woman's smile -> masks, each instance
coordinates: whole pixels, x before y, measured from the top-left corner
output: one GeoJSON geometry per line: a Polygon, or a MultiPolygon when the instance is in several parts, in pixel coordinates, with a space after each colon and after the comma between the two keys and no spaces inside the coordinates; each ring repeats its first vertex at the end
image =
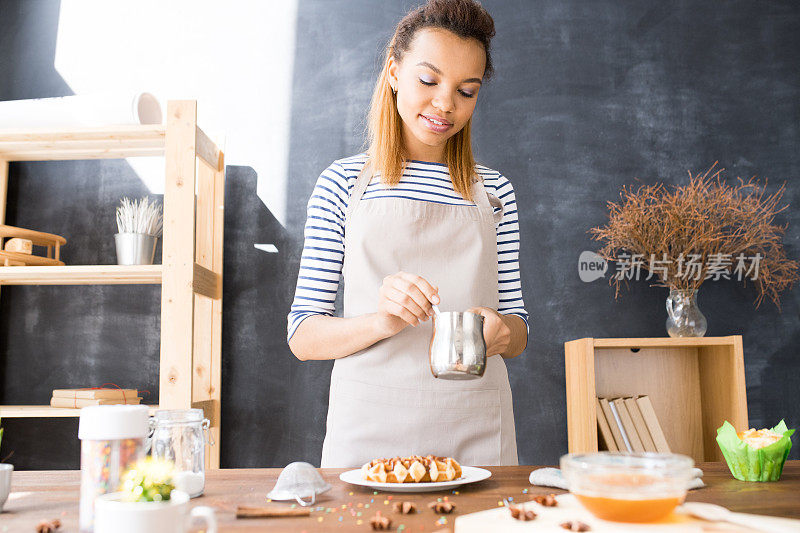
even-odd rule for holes
{"type": "Polygon", "coordinates": [[[431,114],[421,114],[420,117],[427,129],[435,133],[444,133],[451,129],[453,125],[451,122],[437,115],[431,114]]]}

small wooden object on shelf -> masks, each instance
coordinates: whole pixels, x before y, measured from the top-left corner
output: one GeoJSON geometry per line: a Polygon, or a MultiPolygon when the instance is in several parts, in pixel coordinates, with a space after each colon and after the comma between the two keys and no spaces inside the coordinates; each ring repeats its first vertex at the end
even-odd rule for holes
{"type": "Polygon", "coordinates": [[[137,405],[141,403],[141,397],[134,397],[123,399],[88,399],[74,398],[52,397],[50,401],[50,406],[56,408],[81,408],[96,405],[137,405]]]}
{"type": "Polygon", "coordinates": [[[6,251],[22,253],[32,255],[32,241],[27,239],[15,238],[7,240],[3,248],[6,251]]]}
{"type": "Polygon", "coordinates": [[[97,388],[61,389],[54,389],[49,406],[61,408],[80,408],[93,405],[111,405],[122,404],[135,405],[141,403],[142,398],[138,396],[138,389],[105,388],[99,387],[97,388]]]}
{"type": "Polygon", "coordinates": [[[0,245],[6,239],[10,239],[4,246],[0,246],[0,266],[62,266],[65,264],[60,259],[60,247],[66,244],[66,239],[58,235],[36,231],[0,224],[0,245]],[[47,247],[47,257],[32,254],[32,245],[47,247]]]}
{"type": "Polygon", "coordinates": [[[52,396],[60,398],[77,399],[123,399],[138,397],[138,389],[131,389],[111,388],[99,387],[97,388],[56,389],[53,390],[52,396]]]}
{"type": "Polygon", "coordinates": [[[749,428],[741,336],[694,338],[632,338],[606,339],[584,338],[565,343],[566,397],[569,453],[585,453],[599,450],[595,402],[597,397],[611,398],[647,395],[672,452],[687,455],[698,462],[724,460],[715,440],[717,429],[726,419],[736,427],[749,428]]]}

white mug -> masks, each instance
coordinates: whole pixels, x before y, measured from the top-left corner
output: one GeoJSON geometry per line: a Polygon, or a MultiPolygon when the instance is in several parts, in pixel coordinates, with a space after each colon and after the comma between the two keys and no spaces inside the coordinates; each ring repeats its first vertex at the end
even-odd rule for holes
{"type": "Polygon", "coordinates": [[[189,520],[196,517],[203,519],[207,533],[217,533],[217,521],[213,508],[201,506],[189,509],[189,496],[184,492],[173,490],[169,502],[128,502],[120,501],[121,493],[111,493],[100,496],[95,499],[94,533],[182,533],[188,530],[189,520]]]}
{"type": "Polygon", "coordinates": [[[4,463],[0,463],[0,512],[2,512],[3,507],[8,497],[10,490],[13,469],[13,465],[4,463]]]}

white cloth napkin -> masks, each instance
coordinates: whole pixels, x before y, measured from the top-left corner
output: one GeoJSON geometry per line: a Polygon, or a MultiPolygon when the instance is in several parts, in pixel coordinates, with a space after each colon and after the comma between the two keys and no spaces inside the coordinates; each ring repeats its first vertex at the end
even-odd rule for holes
{"type": "MultiPolygon", "coordinates": [[[[569,486],[567,481],[563,476],[561,471],[557,468],[548,467],[538,469],[531,472],[529,480],[532,485],[552,487],[569,490],[569,486]]],[[[693,489],[704,487],[705,485],[701,478],[703,474],[702,470],[698,468],[693,468],[692,470],[694,477],[688,488],[693,489]]]]}

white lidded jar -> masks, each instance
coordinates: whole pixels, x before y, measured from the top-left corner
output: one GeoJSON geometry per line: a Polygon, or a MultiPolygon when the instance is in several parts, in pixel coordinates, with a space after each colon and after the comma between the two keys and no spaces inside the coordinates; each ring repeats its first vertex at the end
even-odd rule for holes
{"type": "Polygon", "coordinates": [[[204,418],[203,410],[198,409],[157,410],[152,422],[153,430],[151,449],[151,456],[168,460],[174,463],[174,469],[173,482],[176,489],[187,493],[192,498],[202,495],[204,490],[205,474],[205,455],[206,433],[210,424],[208,419],[204,418]]]}
{"type": "Polygon", "coordinates": [[[94,512],[94,501],[97,496],[117,491],[122,474],[134,463],[144,458],[146,439],[148,435],[148,407],[144,405],[106,405],[81,408],[78,437],[81,441],[81,477],[79,526],[81,532],[93,532],[94,512]]]}

